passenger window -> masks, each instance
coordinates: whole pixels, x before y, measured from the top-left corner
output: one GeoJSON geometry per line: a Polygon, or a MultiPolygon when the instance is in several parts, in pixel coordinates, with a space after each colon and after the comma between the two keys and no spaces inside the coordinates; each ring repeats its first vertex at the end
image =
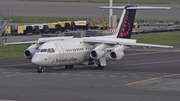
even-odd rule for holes
{"type": "Polygon", "coordinates": [[[40,52],[40,49],[38,49],[37,52],[40,52]]]}

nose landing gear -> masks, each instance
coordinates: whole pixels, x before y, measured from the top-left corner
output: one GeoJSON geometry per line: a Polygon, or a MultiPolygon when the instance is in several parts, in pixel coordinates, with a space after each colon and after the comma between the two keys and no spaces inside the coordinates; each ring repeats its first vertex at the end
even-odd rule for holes
{"type": "Polygon", "coordinates": [[[40,66],[40,68],[39,66],[37,72],[39,73],[43,73],[44,72],[44,68],[40,66]]]}

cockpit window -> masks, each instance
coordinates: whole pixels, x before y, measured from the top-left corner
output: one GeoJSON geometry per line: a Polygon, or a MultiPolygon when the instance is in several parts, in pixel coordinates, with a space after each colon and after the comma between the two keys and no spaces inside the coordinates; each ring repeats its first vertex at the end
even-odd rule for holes
{"type": "Polygon", "coordinates": [[[51,49],[51,50],[54,54],[55,50],[52,48],[51,49]]]}
{"type": "Polygon", "coordinates": [[[52,48],[49,48],[48,51],[50,53],[54,53],[56,51],[52,48]]]}
{"type": "Polygon", "coordinates": [[[41,49],[40,52],[47,52],[47,49],[41,49]]]}
{"type": "Polygon", "coordinates": [[[37,52],[40,52],[40,49],[38,49],[37,52]]]}
{"type": "Polygon", "coordinates": [[[48,50],[49,53],[52,53],[50,47],[48,50]]]}

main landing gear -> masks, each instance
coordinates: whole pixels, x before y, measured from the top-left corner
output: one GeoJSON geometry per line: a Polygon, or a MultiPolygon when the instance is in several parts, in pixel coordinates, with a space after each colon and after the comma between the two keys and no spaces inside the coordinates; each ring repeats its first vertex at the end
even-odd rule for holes
{"type": "Polygon", "coordinates": [[[66,69],[71,68],[69,69],[73,69],[74,65],[69,65],[68,66],[64,66],[66,69]]]}
{"type": "Polygon", "coordinates": [[[97,65],[99,66],[95,67],[95,69],[104,69],[104,66],[97,65]]]}
{"type": "MultiPolygon", "coordinates": [[[[44,68],[41,66],[39,66],[37,70],[38,73],[43,73],[44,72],[44,68]]],[[[74,65],[70,65],[66,66],[63,66],[67,69],[70,68],[68,69],[73,69],[74,65]]]]}
{"type": "Polygon", "coordinates": [[[101,58],[98,60],[94,60],[95,69],[104,69],[104,66],[106,66],[106,62],[105,58],[101,58]]]}
{"type": "Polygon", "coordinates": [[[39,66],[37,72],[39,73],[43,73],[44,72],[44,68],[40,66],[40,68],[39,66]]]}

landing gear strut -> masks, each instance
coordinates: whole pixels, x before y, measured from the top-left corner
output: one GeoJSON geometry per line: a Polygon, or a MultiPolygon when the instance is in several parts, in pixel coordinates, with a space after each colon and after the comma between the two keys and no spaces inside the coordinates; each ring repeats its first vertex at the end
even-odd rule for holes
{"type": "Polygon", "coordinates": [[[37,72],[39,73],[43,73],[44,69],[44,68],[40,66],[40,68],[39,66],[37,72]]]}
{"type": "Polygon", "coordinates": [[[94,60],[95,69],[104,69],[104,66],[106,66],[106,62],[105,58],[101,58],[98,60],[94,60]]]}

